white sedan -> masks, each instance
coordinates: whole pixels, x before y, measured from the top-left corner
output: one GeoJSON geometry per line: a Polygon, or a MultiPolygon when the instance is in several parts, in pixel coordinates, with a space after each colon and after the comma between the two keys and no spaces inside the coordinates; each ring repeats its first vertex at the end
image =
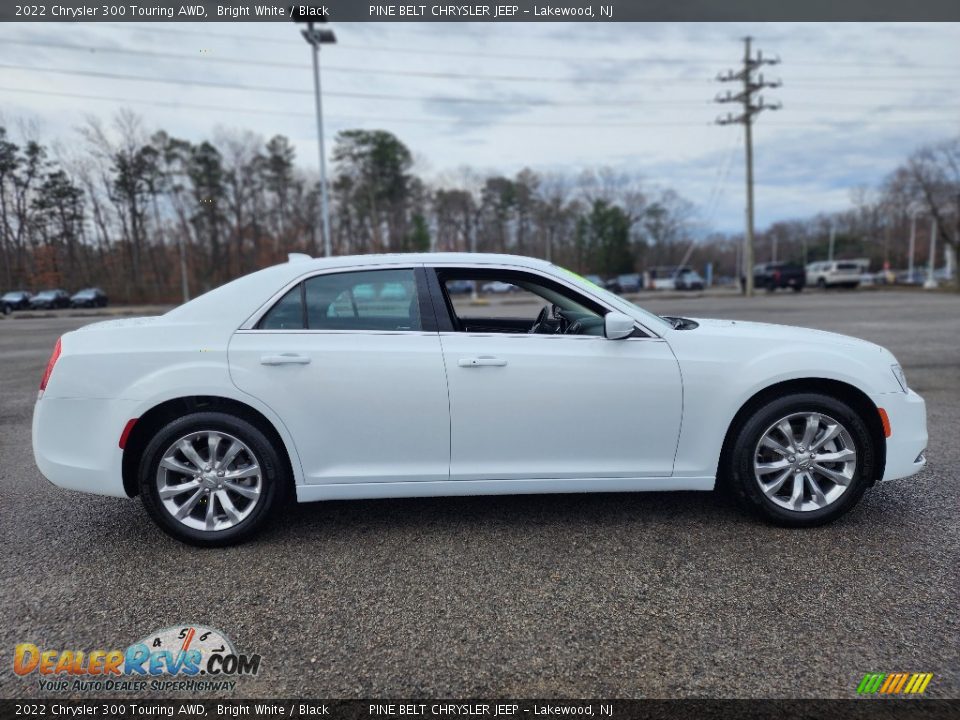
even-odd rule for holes
{"type": "Polygon", "coordinates": [[[103,321],[66,334],[57,343],[44,374],[33,417],[33,448],[40,472],[60,487],[119,497],[139,496],[160,528],[185,542],[221,546],[248,538],[294,494],[298,501],[450,495],[685,490],[712,490],[718,478],[726,479],[745,505],[772,522],[793,526],[821,525],[847,512],[875,482],[911,476],[923,467],[927,440],[925,404],[908,386],[894,355],[876,344],[821,331],[735,321],[659,317],[551,263],[524,257],[475,254],[412,254],[312,259],[302,256],[233,281],[159,317],[103,321]],[[465,281],[508,283],[539,299],[539,313],[528,303],[479,304],[453,298],[447,289],[465,281]]]}

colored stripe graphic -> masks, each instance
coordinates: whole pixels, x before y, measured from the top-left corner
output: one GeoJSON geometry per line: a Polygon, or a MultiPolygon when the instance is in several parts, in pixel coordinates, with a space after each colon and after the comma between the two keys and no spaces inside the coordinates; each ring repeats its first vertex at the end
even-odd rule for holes
{"type": "Polygon", "coordinates": [[[857,688],[857,694],[923,694],[933,677],[933,673],[867,673],[863,678],[857,688]]]}
{"type": "Polygon", "coordinates": [[[857,692],[861,694],[872,694],[878,691],[886,676],[885,674],[879,673],[869,673],[866,674],[858,687],[857,692]]]}

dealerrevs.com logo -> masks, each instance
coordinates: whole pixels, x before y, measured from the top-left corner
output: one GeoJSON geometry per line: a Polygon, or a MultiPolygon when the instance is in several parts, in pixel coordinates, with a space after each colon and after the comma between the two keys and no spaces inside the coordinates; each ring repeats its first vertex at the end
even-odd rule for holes
{"type": "Polygon", "coordinates": [[[220,631],[195,624],[185,624],[156,631],[124,649],[47,649],[32,643],[20,643],[15,646],[13,665],[14,673],[22,677],[37,677],[39,689],[46,692],[107,691],[231,691],[236,687],[236,677],[257,675],[262,655],[238,653],[230,640],[220,631]]]}

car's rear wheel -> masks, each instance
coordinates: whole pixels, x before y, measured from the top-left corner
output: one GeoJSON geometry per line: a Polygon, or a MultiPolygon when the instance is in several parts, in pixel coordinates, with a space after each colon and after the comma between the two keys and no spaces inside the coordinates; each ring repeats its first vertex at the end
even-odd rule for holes
{"type": "Polygon", "coordinates": [[[779,398],[756,409],[740,428],[730,454],[730,474],[733,486],[745,504],[765,518],[777,524],[796,527],[816,526],[830,522],[849,511],[861,498],[873,476],[876,456],[870,432],[862,418],[848,404],[827,395],[809,393],[779,398]]]}
{"type": "Polygon", "coordinates": [[[219,412],[201,412],[174,420],[159,430],[147,446],[141,459],[139,477],[141,498],[148,512],[161,529],[184,543],[201,546],[221,546],[238,543],[249,538],[270,518],[285,499],[290,482],[286,465],[271,441],[258,427],[239,417],[219,412]]]}

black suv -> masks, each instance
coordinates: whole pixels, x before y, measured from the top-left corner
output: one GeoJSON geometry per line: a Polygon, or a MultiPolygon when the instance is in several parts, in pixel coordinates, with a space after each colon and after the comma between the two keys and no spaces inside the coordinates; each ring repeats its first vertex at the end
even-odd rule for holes
{"type": "Polygon", "coordinates": [[[754,269],[754,286],[772,292],[779,288],[790,288],[796,292],[801,292],[805,286],[806,278],[806,272],[804,268],[796,264],[783,262],[770,262],[756,265],[754,269]]]}

